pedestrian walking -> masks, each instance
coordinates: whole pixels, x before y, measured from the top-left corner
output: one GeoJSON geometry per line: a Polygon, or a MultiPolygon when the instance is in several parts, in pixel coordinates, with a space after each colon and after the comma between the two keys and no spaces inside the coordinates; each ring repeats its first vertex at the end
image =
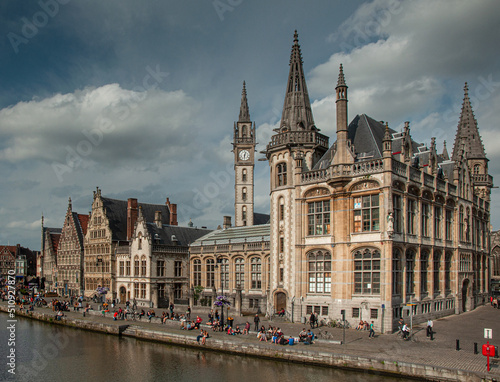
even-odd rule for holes
{"type": "Polygon", "coordinates": [[[430,318],[427,323],[427,332],[426,330],[427,337],[430,337],[432,333],[433,329],[433,322],[430,318]]]}
{"type": "Polygon", "coordinates": [[[254,324],[255,331],[258,331],[259,329],[260,318],[259,317],[257,313],[254,318],[254,322],[255,326],[254,324]]]}
{"type": "Polygon", "coordinates": [[[374,321],[371,321],[369,332],[369,338],[374,338],[375,331],[374,330],[374,321]]]}
{"type": "Polygon", "coordinates": [[[314,326],[316,319],[316,315],[315,317],[314,313],[311,313],[310,319],[310,323],[311,329],[315,327],[314,326]]]}

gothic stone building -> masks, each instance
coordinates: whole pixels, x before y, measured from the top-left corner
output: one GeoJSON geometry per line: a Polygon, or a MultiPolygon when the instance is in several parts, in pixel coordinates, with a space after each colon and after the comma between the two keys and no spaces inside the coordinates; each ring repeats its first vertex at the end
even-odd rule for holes
{"type": "Polygon", "coordinates": [[[161,211],[155,211],[154,221],[147,221],[142,207],[139,205],[138,217],[129,246],[118,248],[116,256],[117,264],[116,284],[120,302],[131,301],[135,300],[138,306],[165,308],[172,302],[177,306],[182,305],[188,306],[189,296],[189,273],[188,248],[189,244],[211,231],[204,229],[200,229],[190,226],[186,227],[164,224],[161,211]]]}
{"type": "Polygon", "coordinates": [[[58,281],[57,291],[60,296],[79,296],[83,294],[84,290],[83,265],[84,265],[84,238],[87,232],[87,228],[89,216],[76,213],[72,211],[72,203],[70,198],[59,241],[57,255],[57,267],[58,281]]]}
{"type": "Polygon", "coordinates": [[[320,133],[314,122],[304,74],[300,49],[296,33],[291,54],[289,75],[280,127],[264,151],[270,166],[271,187],[270,264],[271,272],[270,301],[275,311],[284,308],[295,320],[314,311],[321,316],[339,319],[343,309],[352,326],[360,319],[375,321],[376,327],[385,332],[393,330],[400,316],[412,313],[416,322],[469,310],[484,302],[488,290],[487,281],[489,257],[488,234],[492,178],[488,173],[488,163],[468,97],[467,84],[451,160],[445,149],[438,155],[433,138],[430,147],[413,142],[408,122],[400,133],[365,115],[358,115],[348,125],[347,86],[341,65],[336,88],[336,142],[330,147],[328,137],[320,133]]]}
{"type": "Polygon", "coordinates": [[[155,212],[160,210],[163,224],[177,225],[177,205],[170,203],[168,197],[165,205],[139,204],[136,199],[130,198],[126,201],[103,197],[98,187],[93,196],[92,210],[89,219],[88,228],[84,240],[84,264],[85,296],[93,297],[99,287],[107,289],[106,300],[118,299],[118,291],[116,283],[116,254],[128,251],[130,242],[138,215],[139,206],[142,206],[142,211],[147,221],[154,221],[155,212]]]}

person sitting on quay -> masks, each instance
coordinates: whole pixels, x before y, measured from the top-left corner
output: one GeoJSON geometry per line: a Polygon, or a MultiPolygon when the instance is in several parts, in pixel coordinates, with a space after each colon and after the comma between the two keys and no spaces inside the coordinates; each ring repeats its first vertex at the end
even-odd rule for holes
{"type": "Polygon", "coordinates": [[[199,335],[198,335],[196,339],[199,344],[201,342],[199,341],[203,338],[204,334],[204,330],[201,330],[199,335]]]}
{"type": "Polygon", "coordinates": [[[242,332],[238,325],[237,325],[235,329],[234,328],[234,333],[235,335],[242,334],[242,332]]]}
{"type": "Polygon", "coordinates": [[[140,318],[140,321],[145,314],[145,310],[144,312],[143,308],[139,314],[139,320],[140,318]]]}
{"type": "Polygon", "coordinates": [[[250,323],[247,321],[243,330],[242,334],[246,334],[247,336],[249,333],[250,327],[250,323]]]}
{"type": "Polygon", "coordinates": [[[280,317],[284,317],[285,315],[285,309],[283,308],[276,314],[280,317]]]}
{"type": "Polygon", "coordinates": [[[258,337],[259,341],[263,341],[267,342],[267,338],[265,329],[263,326],[257,335],[257,339],[258,337]]]}
{"type": "Polygon", "coordinates": [[[301,332],[299,334],[299,341],[303,342],[307,340],[308,336],[307,332],[305,328],[303,328],[301,332]]]}
{"type": "Polygon", "coordinates": [[[207,331],[206,330],[203,332],[203,336],[201,341],[202,345],[205,345],[206,343],[206,339],[209,338],[209,335],[207,331]]]}
{"type": "Polygon", "coordinates": [[[63,314],[62,310],[59,310],[56,315],[56,317],[55,317],[57,321],[59,321],[63,318],[61,317],[64,317],[64,312],[63,314]]]}
{"type": "Polygon", "coordinates": [[[366,321],[364,321],[364,330],[369,330],[369,323],[366,321]]]}
{"type": "Polygon", "coordinates": [[[307,333],[308,341],[309,344],[313,344],[313,343],[315,336],[311,329],[309,329],[307,333]]]}
{"type": "Polygon", "coordinates": [[[356,330],[363,330],[364,326],[364,324],[363,320],[360,320],[358,326],[357,325],[356,330]]]}
{"type": "Polygon", "coordinates": [[[195,323],[196,328],[199,329],[200,325],[203,320],[198,316],[197,317],[195,323]]]}
{"type": "Polygon", "coordinates": [[[117,320],[119,315],[118,311],[115,311],[113,315],[113,320],[115,321],[117,320]]]}
{"type": "Polygon", "coordinates": [[[227,333],[229,335],[233,335],[235,334],[234,331],[231,326],[228,326],[227,333]]]}

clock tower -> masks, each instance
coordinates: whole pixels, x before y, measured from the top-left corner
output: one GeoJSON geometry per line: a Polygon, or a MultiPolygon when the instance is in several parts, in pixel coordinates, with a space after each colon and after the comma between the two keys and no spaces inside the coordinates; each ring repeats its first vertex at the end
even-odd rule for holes
{"type": "Polygon", "coordinates": [[[235,226],[253,226],[254,202],[254,172],[255,150],[256,143],[255,140],[255,123],[251,122],[249,113],[245,83],[244,81],[243,86],[240,110],[239,119],[234,125],[234,135],[233,146],[234,158],[235,180],[235,226]]]}

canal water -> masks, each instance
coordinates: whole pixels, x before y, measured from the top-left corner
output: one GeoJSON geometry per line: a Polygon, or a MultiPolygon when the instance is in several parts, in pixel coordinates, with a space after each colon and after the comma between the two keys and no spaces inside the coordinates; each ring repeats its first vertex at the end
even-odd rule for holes
{"type": "Polygon", "coordinates": [[[331,368],[310,366],[294,363],[279,362],[179,347],[128,338],[102,334],[48,324],[33,320],[18,317],[15,326],[15,375],[9,374],[9,332],[6,314],[0,313],[0,320],[2,327],[0,331],[1,381],[67,381],[71,382],[80,381],[139,382],[156,381],[195,382],[249,381],[254,382],[264,381],[275,382],[330,382],[334,381],[365,382],[393,381],[402,380],[359,372],[342,371],[331,368]]]}

